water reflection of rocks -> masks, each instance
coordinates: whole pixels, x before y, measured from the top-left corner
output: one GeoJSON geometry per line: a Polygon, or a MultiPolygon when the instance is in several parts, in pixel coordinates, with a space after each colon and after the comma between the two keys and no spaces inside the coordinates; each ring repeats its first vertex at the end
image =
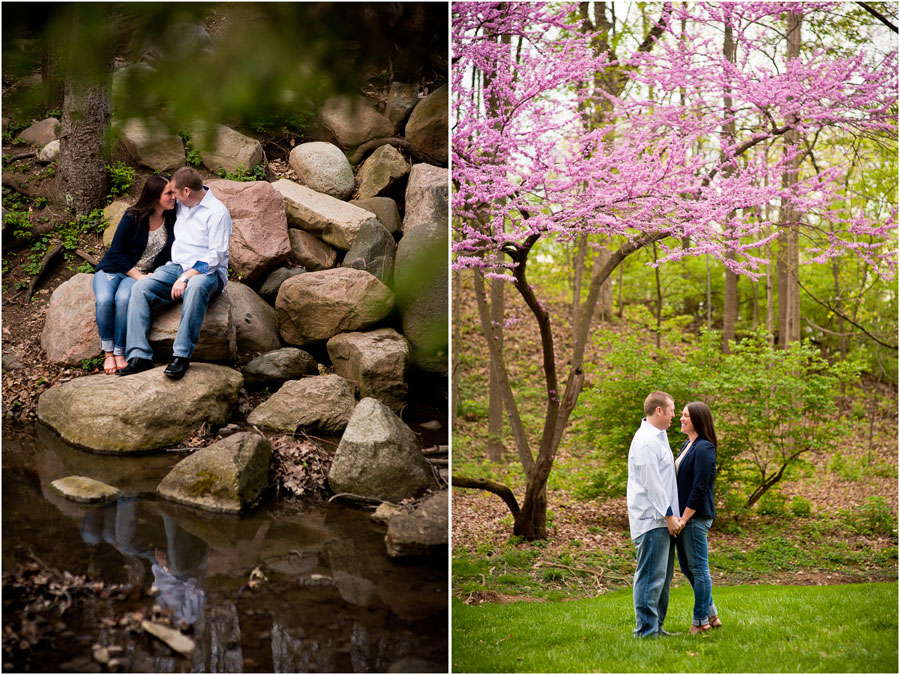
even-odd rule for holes
{"type": "MultiPolygon", "coordinates": [[[[445,561],[395,563],[385,555],[384,528],[373,524],[367,513],[343,506],[315,507],[265,506],[244,517],[213,515],[149,498],[147,486],[166,473],[166,463],[158,457],[137,458],[101,457],[38,442],[39,453],[28,462],[38,475],[43,498],[55,506],[56,516],[75,528],[100,575],[124,576],[135,585],[153,593],[153,602],[195,641],[196,647],[188,660],[147,637],[141,641],[131,665],[161,672],[445,672],[447,660],[447,577],[445,561]],[[46,488],[52,480],[78,472],[104,478],[113,471],[126,496],[104,506],[89,508],[72,504],[46,488]],[[256,568],[266,577],[256,585],[247,583],[256,568]],[[100,561],[117,561],[118,569],[100,567],[100,561]],[[91,464],[89,472],[76,465],[91,464]]],[[[105,647],[111,634],[102,625],[94,639],[105,647]]],[[[4,489],[8,477],[4,460],[4,489]]]]}

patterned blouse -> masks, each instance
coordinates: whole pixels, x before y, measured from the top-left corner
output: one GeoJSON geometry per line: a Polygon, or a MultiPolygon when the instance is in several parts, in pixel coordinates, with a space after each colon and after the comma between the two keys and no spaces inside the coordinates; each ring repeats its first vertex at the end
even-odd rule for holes
{"type": "Polygon", "coordinates": [[[166,230],[165,226],[161,226],[154,231],[150,231],[148,238],[147,245],[142,256],[137,262],[135,266],[139,271],[146,274],[153,271],[152,265],[155,259],[165,246],[166,242],[166,230]]]}

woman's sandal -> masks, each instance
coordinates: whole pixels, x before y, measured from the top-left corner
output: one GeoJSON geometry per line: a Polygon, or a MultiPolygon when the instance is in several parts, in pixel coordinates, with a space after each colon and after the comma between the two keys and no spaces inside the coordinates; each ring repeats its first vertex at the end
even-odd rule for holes
{"type": "Polygon", "coordinates": [[[710,623],[702,626],[697,626],[692,624],[690,627],[689,632],[691,635],[695,635],[705,633],[711,630],[710,623]]]}
{"type": "Polygon", "coordinates": [[[127,366],[127,361],[124,355],[116,355],[114,356],[116,364],[116,370],[121,370],[127,366]]]}
{"type": "Polygon", "coordinates": [[[119,369],[114,354],[106,354],[103,365],[103,369],[106,374],[113,374],[119,369]]]}
{"type": "Polygon", "coordinates": [[[722,623],[718,616],[714,616],[709,618],[709,625],[713,628],[720,628],[722,627],[722,623]]]}

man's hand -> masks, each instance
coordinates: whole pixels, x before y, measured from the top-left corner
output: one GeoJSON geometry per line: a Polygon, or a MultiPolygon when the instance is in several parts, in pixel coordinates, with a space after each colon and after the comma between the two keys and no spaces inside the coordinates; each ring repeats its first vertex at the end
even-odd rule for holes
{"type": "Polygon", "coordinates": [[[182,297],[186,288],[187,282],[183,277],[179,277],[173,285],[171,291],[171,296],[174,301],[182,297]]]}
{"type": "Polygon", "coordinates": [[[672,515],[665,518],[670,535],[674,537],[679,534],[684,525],[682,520],[672,515]]]}

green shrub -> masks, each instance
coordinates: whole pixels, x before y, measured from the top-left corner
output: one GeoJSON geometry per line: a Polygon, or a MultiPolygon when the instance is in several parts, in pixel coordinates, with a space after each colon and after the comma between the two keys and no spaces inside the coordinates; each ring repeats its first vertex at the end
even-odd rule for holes
{"type": "Polygon", "coordinates": [[[202,159],[199,152],[193,149],[188,149],[186,153],[186,163],[191,166],[195,167],[199,167],[202,163],[202,159]]]}
{"type": "Polygon", "coordinates": [[[106,166],[109,182],[109,195],[114,197],[121,195],[129,191],[134,184],[135,176],[135,170],[121,162],[116,162],[115,164],[106,166]]]}
{"type": "Polygon", "coordinates": [[[217,174],[220,178],[228,180],[243,182],[260,181],[265,180],[265,167],[260,162],[252,171],[240,165],[234,172],[229,172],[223,167],[218,167],[217,174]]]}
{"type": "Polygon", "coordinates": [[[811,504],[808,500],[800,496],[796,496],[791,500],[790,509],[793,515],[798,518],[805,518],[811,516],[811,504]]]}
{"type": "Polygon", "coordinates": [[[890,535],[896,533],[896,515],[883,496],[869,496],[865,503],[856,508],[838,509],[838,518],[846,528],[858,534],[869,535],[890,535]]]}
{"type": "Polygon", "coordinates": [[[770,489],[764,493],[757,503],[757,509],[760,514],[772,517],[779,517],[785,515],[787,511],[787,498],[781,492],[776,489],[770,489]]]}

